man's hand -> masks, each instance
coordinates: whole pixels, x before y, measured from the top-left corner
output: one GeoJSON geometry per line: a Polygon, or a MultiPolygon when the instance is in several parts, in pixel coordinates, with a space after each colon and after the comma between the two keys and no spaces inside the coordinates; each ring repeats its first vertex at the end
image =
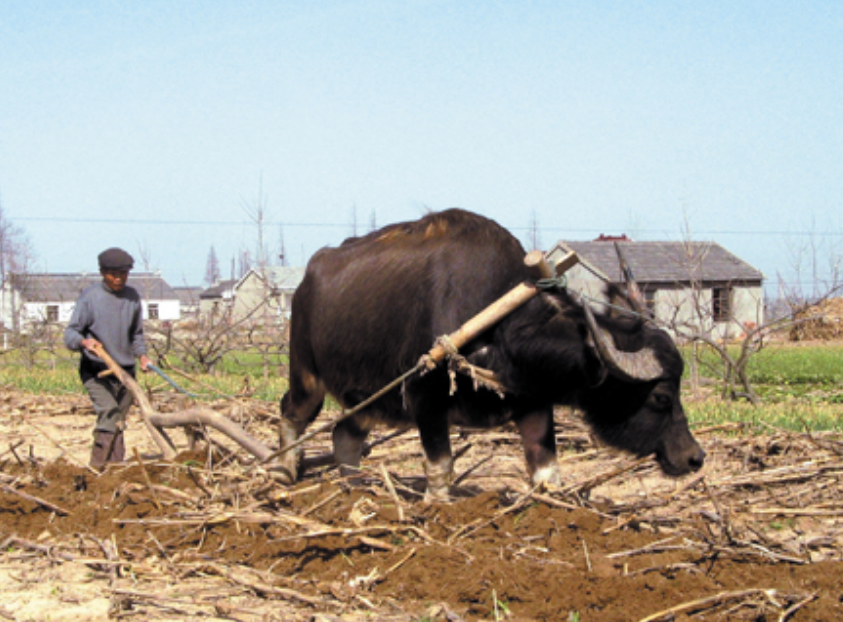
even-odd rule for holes
{"type": "Polygon", "coordinates": [[[81,345],[87,350],[95,354],[96,354],[96,348],[102,345],[95,338],[86,338],[81,341],[81,345]]]}
{"type": "Polygon", "coordinates": [[[140,369],[144,372],[150,372],[149,366],[153,363],[148,357],[144,354],[139,357],[140,369]]]}

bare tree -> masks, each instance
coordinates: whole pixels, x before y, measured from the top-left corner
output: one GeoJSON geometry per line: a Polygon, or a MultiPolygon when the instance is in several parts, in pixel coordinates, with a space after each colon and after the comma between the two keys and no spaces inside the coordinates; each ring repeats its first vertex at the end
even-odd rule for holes
{"type": "Polygon", "coordinates": [[[376,212],[373,208],[370,214],[369,227],[369,232],[375,231],[377,228],[377,223],[376,212]]]}
{"type": "Polygon", "coordinates": [[[241,249],[237,258],[237,278],[243,278],[253,266],[251,252],[247,249],[241,249]]]}
{"type": "Polygon", "coordinates": [[[357,210],[356,203],[352,204],[351,211],[351,237],[357,237],[358,235],[357,210]]]}
{"type": "MultiPolygon", "coordinates": [[[[13,330],[20,330],[18,312],[15,307],[14,298],[6,300],[10,290],[6,279],[15,278],[21,283],[31,268],[34,258],[34,252],[30,240],[24,230],[13,223],[7,216],[0,201],[0,310],[6,310],[12,315],[9,319],[13,330]]],[[[0,324],[4,321],[0,314],[0,324]]]]}
{"type": "Polygon", "coordinates": [[[532,212],[526,240],[529,250],[541,250],[541,241],[538,222],[535,209],[533,209],[532,212]]]}
{"type": "Polygon", "coordinates": [[[811,227],[803,241],[798,244],[788,244],[787,248],[793,279],[789,284],[779,273],[779,296],[784,299],[791,310],[802,310],[829,297],[830,293],[839,291],[843,286],[843,233],[836,232],[830,227],[818,234],[816,222],[811,218],[811,227]]]}
{"type": "Polygon", "coordinates": [[[214,246],[212,245],[210,249],[206,263],[206,267],[204,280],[207,285],[211,286],[219,282],[221,276],[220,267],[214,246]]]}
{"type": "Polygon", "coordinates": [[[288,260],[284,235],[283,225],[279,225],[279,250],[278,257],[280,266],[288,266],[288,260]]]}
{"type": "Polygon", "coordinates": [[[257,240],[256,255],[256,261],[258,267],[263,274],[268,263],[268,255],[266,247],[265,239],[267,215],[267,201],[263,194],[262,185],[262,174],[259,185],[258,195],[253,204],[249,205],[244,202],[243,208],[247,215],[256,227],[257,240]]]}
{"type": "Polygon", "coordinates": [[[5,280],[8,273],[15,273],[22,274],[28,272],[34,259],[34,252],[26,232],[20,227],[14,224],[6,215],[1,200],[0,202],[0,279],[5,280]]]}

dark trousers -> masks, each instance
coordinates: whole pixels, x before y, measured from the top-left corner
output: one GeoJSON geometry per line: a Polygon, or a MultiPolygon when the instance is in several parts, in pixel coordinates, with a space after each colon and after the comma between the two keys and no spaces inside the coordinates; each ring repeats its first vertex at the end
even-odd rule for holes
{"type": "Polygon", "coordinates": [[[133,395],[117,378],[113,376],[97,377],[88,379],[84,384],[93,405],[97,418],[94,431],[101,431],[113,433],[121,431],[125,428],[126,416],[133,402],[133,395]]]}

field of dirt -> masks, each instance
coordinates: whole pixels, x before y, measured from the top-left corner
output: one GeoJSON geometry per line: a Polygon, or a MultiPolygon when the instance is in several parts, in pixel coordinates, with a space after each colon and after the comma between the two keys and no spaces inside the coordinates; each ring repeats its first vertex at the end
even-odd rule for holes
{"type": "MultiPolygon", "coordinates": [[[[559,490],[529,489],[517,436],[510,429],[454,433],[459,480],[451,504],[426,504],[421,494],[423,469],[418,439],[410,432],[375,445],[365,461],[367,480],[353,487],[320,461],[330,447],[324,434],[305,445],[309,468],[301,482],[289,488],[276,483],[244,452],[212,431],[208,442],[189,449],[181,431],[171,433],[181,452],[174,462],[163,462],[135,412],[127,434],[130,460],[99,475],[86,467],[93,416],[83,396],[45,397],[1,389],[0,408],[0,620],[290,620],[294,621],[423,620],[534,620],[575,621],[760,620],[826,621],[843,619],[843,440],[838,436],[796,434],[773,430],[759,438],[728,427],[696,431],[709,457],[702,473],[676,481],[661,476],[650,459],[637,460],[597,446],[574,414],[562,410],[556,415],[561,463],[567,484],[559,490]]],[[[273,447],[276,405],[246,400],[213,405],[273,447]]],[[[162,412],[179,408],[171,396],[155,396],[153,405],[162,412]]]]}

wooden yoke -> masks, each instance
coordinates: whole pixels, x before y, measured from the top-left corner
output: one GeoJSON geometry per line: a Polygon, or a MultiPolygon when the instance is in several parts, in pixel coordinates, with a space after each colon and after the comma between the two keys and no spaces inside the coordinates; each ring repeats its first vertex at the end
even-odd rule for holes
{"type": "MultiPolygon", "coordinates": [[[[532,280],[519,284],[465,323],[458,329],[441,339],[448,345],[437,343],[427,354],[432,363],[440,363],[448,353],[450,348],[457,350],[534,297],[540,291],[534,281],[553,277],[554,273],[541,250],[533,250],[525,256],[524,261],[532,280]]],[[[554,275],[558,277],[578,263],[579,259],[575,252],[571,251],[556,263],[554,275]]]]}
{"type": "Polygon", "coordinates": [[[144,423],[149,433],[158,446],[166,460],[172,460],[176,455],[175,448],[169,438],[150,422],[149,417],[155,413],[146,395],[136,380],[113,360],[101,344],[97,343],[93,349],[94,353],[104,361],[108,368],[133,395],[138,405],[144,423]]]}

